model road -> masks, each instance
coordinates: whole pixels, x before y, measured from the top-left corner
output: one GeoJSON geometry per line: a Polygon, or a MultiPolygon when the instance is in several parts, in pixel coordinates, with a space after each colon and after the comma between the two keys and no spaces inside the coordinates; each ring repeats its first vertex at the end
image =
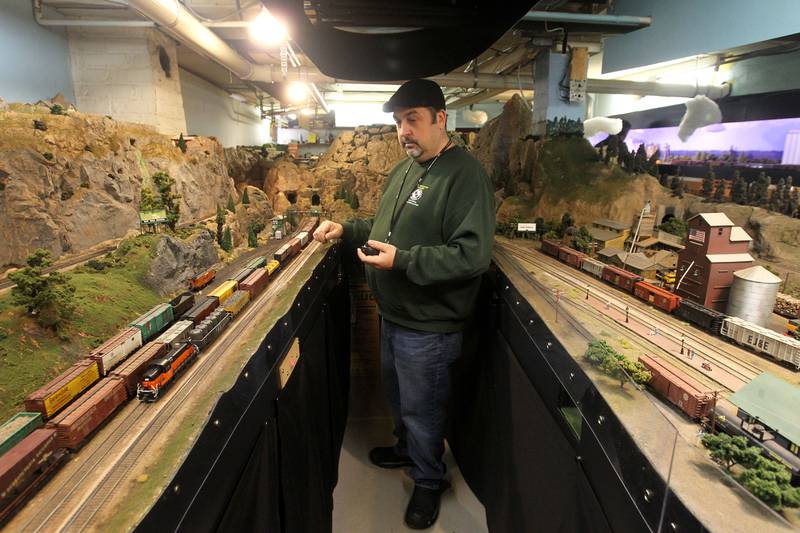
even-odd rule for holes
{"type": "Polygon", "coordinates": [[[638,300],[623,301],[619,290],[608,286],[586,274],[545,256],[537,251],[511,243],[498,243],[499,247],[511,256],[538,271],[546,273],[558,281],[588,296],[577,301],[567,298],[563,300],[591,314],[598,314],[611,319],[626,331],[672,354],[677,362],[693,369],[730,391],[736,391],[763,371],[747,361],[717,347],[705,339],[693,328],[681,326],[667,314],[653,309],[638,300]],[[703,363],[710,365],[712,370],[703,367],[703,363]]]}
{"type": "Polygon", "coordinates": [[[59,482],[56,492],[37,504],[41,508],[19,529],[32,532],[67,531],[84,531],[151,444],[153,435],[157,435],[171,421],[175,412],[198,388],[219,359],[252,323],[262,305],[274,297],[298,271],[320,243],[312,242],[279,273],[266,289],[198,358],[158,401],[153,403],[136,402],[131,408],[125,409],[110,421],[109,430],[89,441],[82,452],[73,458],[72,472],[59,482]]]}

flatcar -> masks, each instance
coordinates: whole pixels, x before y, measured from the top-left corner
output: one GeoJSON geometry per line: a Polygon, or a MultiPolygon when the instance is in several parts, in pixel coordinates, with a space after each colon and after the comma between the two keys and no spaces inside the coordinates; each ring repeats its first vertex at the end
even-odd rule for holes
{"type": "Polygon", "coordinates": [[[193,343],[185,343],[169,353],[166,357],[154,361],[144,373],[137,390],[137,397],[140,401],[149,402],[155,401],[161,394],[175,379],[196,357],[199,351],[193,343]]]}
{"type": "Polygon", "coordinates": [[[631,293],[633,292],[635,283],[644,279],[640,276],[611,265],[606,265],[603,270],[602,279],[607,282],[619,287],[627,292],[631,293]]]}
{"type": "Polygon", "coordinates": [[[210,297],[216,298],[220,304],[224,303],[226,299],[230,297],[232,293],[236,290],[238,286],[238,282],[231,280],[227,280],[221,284],[207,295],[210,297]]]}
{"type": "Polygon", "coordinates": [[[86,359],[76,363],[50,382],[26,397],[24,404],[27,411],[41,413],[45,419],[54,415],[80,395],[100,378],[98,362],[86,359]]]}
{"type": "Polygon", "coordinates": [[[732,340],[738,344],[749,347],[758,353],[762,353],[791,366],[800,371],[800,341],[787,337],[768,329],[738,318],[729,316],[723,320],[720,334],[732,340]]]}
{"type": "Polygon", "coordinates": [[[550,239],[543,239],[541,246],[541,251],[546,254],[557,258],[562,245],[558,242],[550,239]]]}
{"type": "Polygon", "coordinates": [[[660,287],[655,286],[645,281],[641,281],[634,284],[634,295],[638,298],[645,301],[654,306],[670,313],[677,308],[681,301],[681,297],[660,287]]]}
{"type": "Polygon", "coordinates": [[[129,326],[139,328],[142,335],[142,343],[146,342],[166,329],[174,321],[173,309],[171,305],[167,303],[163,303],[156,306],[130,323],[129,326]]]}
{"type": "Polygon", "coordinates": [[[598,278],[602,278],[602,272],[606,265],[602,262],[591,258],[587,256],[588,257],[584,257],[581,263],[581,270],[582,270],[598,278]]]}
{"type": "Polygon", "coordinates": [[[101,376],[107,375],[111,369],[124,360],[131,354],[142,346],[142,333],[140,329],[136,327],[130,327],[120,332],[92,351],[87,358],[97,362],[99,371],[101,376]]]}
{"type": "Polygon", "coordinates": [[[200,290],[206,286],[214,280],[216,276],[216,270],[212,268],[194,277],[189,279],[189,288],[196,291],[200,290]]]}
{"type": "Polygon", "coordinates": [[[703,330],[714,335],[719,335],[722,322],[727,315],[708,308],[690,300],[684,298],[680,302],[678,306],[674,311],[675,315],[693,324],[703,330]]]}
{"type": "Polygon", "coordinates": [[[561,261],[566,263],[575,268],[580,268],[581,263],[583,259],[587,257],[586,254],[565,246],[562,246],[559,250],[558,257],[561,261]]]}
{"type": "Polygon", "coordinates": [[[173,308],[173,315],[176,320],[180,318],[195,305],[195,294],[190,291],[186,291],[173,298],[169,303],[173,308]]]}

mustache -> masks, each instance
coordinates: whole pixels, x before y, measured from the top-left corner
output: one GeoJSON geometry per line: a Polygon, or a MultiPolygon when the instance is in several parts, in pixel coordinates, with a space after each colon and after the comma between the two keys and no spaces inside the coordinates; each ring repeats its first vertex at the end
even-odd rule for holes
{"type": "Polygon", "coordinates": [[[419,145],[415,138],[403,136],[400,139],[402,144],[408,144],[412,143],[415,144],[419,145]]]}

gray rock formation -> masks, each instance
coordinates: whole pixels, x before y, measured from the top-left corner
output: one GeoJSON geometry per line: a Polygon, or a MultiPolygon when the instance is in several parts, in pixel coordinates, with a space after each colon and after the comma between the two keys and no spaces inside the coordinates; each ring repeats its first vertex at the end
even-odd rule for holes
{"type": "Polygon", "coordinates": [[[145,284],[157,291],[160,295],[165,296],[184,289],[187,285],[190,278],[202,272],[217,263],[219,259],[213,236],[210,232],[204,230],[184,241],[168,235],[161,238],[155,246],[155,256],[144,279],[145,284]]]}
{"type": "Polygon", "coordinates": [[[181,196],[181,222],[189,222],[215,215],[216,205],[225,203],[229,194],[237,197],[233,182],[227,175],[222,146],[213,139],[198,137],[189,140],[187,152],[182,153],[171,139],[146,126],[115,121],[110,118],[81,114],[69,109],[65,115],[51,115],[47,105],[8,104],[8,109],[0,111],[0,194],[0,237],[5,245],[0,248],[0,266],[18,264],[35,248],[49,249],[55,258],[66,253],[79,252],[107,240],[123,237],[129,230],[138,229],[138,207],[142,188],[152,186],[151,176],[156,172],[168,172],[175,180],[174,191],[181,196]],[[34,129],[33,120],[45,121],[48,131],[34,129]]]}

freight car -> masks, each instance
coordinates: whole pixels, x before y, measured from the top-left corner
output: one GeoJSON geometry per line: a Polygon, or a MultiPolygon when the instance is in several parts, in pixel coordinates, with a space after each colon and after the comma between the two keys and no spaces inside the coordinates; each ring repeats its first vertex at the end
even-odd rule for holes
{"type": "Polygon", "coordinates": [[[155,360],[145,372],[137,390],[137,397],[140,401],[151,402],[156,400],[161,394],[175,379],[196,357],[199,350],[194,344],[186,343],[171,352],[164,358],[155,360]]]}
{"type": "Polygon", "coordinates": [[[118,377],[123,380],[129,399],[136,396],[138,383],[140,382],[145,371],[153,360],[160,358],[167,354],[169,347],[165,344],[154,341],[147,344],[112,371],[110,376],[118,377]]]}
{"type": "Polygon", "coordinates": [[[142,346],[142,334],[140,329],[136,327],[130,327],[120,332],[92,351],[86,358],[98,362],[98,369],[101,376],[107,375],[111,369],[128,357],[132,353],[142,346]]]}
{"type": "Polygon", "coordinates": [[[653,285],[645,281],[639,281],[634,286],[634,295],[638,298],[643,300],[658,308],[670,313],[677,308],[681,301],[681,297],[662,288],[653,285]]]}
{"type": "Polygon", "coordinates": [[[580,268],[582,260],[587,257],[586,254],[565,246],[562,246],[559,250],[558,257],[561,261],[566,263],[575,268],[580,268]]]}
{"type": "Polygon", "coordinates": [[[194,323],[190,320],[183,320],[175,323],[166,331],[153,341],[167,345],[167,349],[171,349],[181,343],[187,338],[189,330],[194,327],[194,323]]]}
{"type": "Polygon", "coordinates": [[[303,225],[300,229],[301,232],[307,232],[310,237],[318,226],[319,222],[318,217],[313,217],[303,224],[303,225]]]}
{"type": "Polygon", "coordinates": [[[184,320],[190,320],[195,324],[197,324],[204,319],[219,306],[219,302],[218,298],[204,297],[204,299],[198,303],[183,316],[184,320]]]}
{"type": "Polygon", "coordinates": [[[218,338],[222,331],[225,329],[232,319],[231,315],[222,309],[218,309],[202,322],[194,329],[189,332],[189,337],[190,341],[201,349],[205,349],[218,338]]]}
{"type": "Polygon", "coordinates": [[[296,256],[302,249],[302,245],[299,239],[295,236],[286,243],[289,245],[291,251],[289,256],[290,258],[296,256]]]}
{"type": "Polygon", "coordinates": [[[47,427],[55,429],[57,434],[57,442],[60,447],[75,450],[79,448],[90,434],[98,428],[127,400],[128,396],[124,382],[120,377],[111,376],[101,380],[77,401],[72,404],[49,422],[47,427]]]}
{"type": "Polygon", "coordinates": [[[236,290],[225,303],[223,306],[224,310],[231,314],[234,317],[240,313],[250,300],[250,292],[242,290],[236,290]]]}
{"type": "Polygon", "coordinates": [[[12,448],[19,442],[33,431],[42,425],[42,418],[41,413],[35,412],[22,412],[15,415],[0,427],[0,456],[12,448]]]}
{"type": "Polygon", "coordinates": [[[248,291],[250,294],[250,299],[252,300],[261,293],[269,282],[269,275],[268,271],[262,268],[256,270],[246,279],[240,284],[240,289],[248,291]]]}
{"type": "Polygon", "coordinates": [[[728,317],[723,320],[720,331],[721,335],[728,338],[741,345],[748,346],[758,353],[762,353],[791,366],[796,370],[800,370],[800,341],[782,335],[778,333],[736,317],[728,317]]]}
{"type": "Polygon", "coordinates": [[[607,282],[619,287],[627,292],[631,293],[633,292],[635,283],[644,279],[640,276],[611,265],[606,265],[603,270],[602,275],[602,279],[607,282]]]}
{"type": "Polygon", "coordinates": [[[639,360],[652,374],[649,384],[655,391],[679,408],[693,420],[699,420],[710,415],[714,408],[716,400],[712,391],[676,368],[664,365],[661,360],[653,356],[643,354],[639,356],[639,360]]]}
{"type": "Polygon", "coordinates": [[[24,403],[27,411],[38,412],[46,419],[54,415],[98,380],[100,376],[98,365],[96,361],[84,360],[75,364],[50,382],[28,396],[24,403]]]}
{"type": "Polygon", "coordinates": [[[208,294],[209,297],[216,298],[219,302],[219,304],[223,304],[231,295],[238,287],[238,282],[231,280],[227,280],[221,284],[215,289],[208,294]]]}
{"type": "Polygon", "coordinates": [[[309,241],[309,233],[306,231],[300,231],[296,236],[300,242],[301,246],[302,247],[306,245],[309,241]]]}
{"type": "Polygon", "coordinates": [[[542,239],[541,250],[545,254],[558,258],[559,252],[562,245],[558,242],[553,240],[547,239],[542,239]]]}
{"type": "Polygon", "coordinates": [[[180,294],[170,301],[169,303],[173,308],[173,315],[176,320],[181,319],[183,315],[193,307],[195,303],[195,293],[187,291],[180,294]]]}
{"type": "Polygon", "coordinates": [[[234,275],[227,279],[237,282],[237,286],[252,273],[256,269],[248,268],[243,268],[235,273],[234,275]]]}
{"type": "Polygon", "coordinates": [[[274,257],[275,260],[282,264],[286,263],[291,256],[291,248],[288,242],[284,244],[275,252],[274,257]]]}
{"type": "Polygon", "coordinates": [[[158,305],[129,324],[128,326],[140,328],[142,336],[142,343],[146,342],[163,331],[172,323],[174,319],[172,306],[166,302],[158,305]]]}
{"type": "Polygon", "coordinates": [[[675,309],[674,314],[679,317],[714,335],[719,335],[722,322],[726,315],[715,310],[710,309],[688,299],[682,299],[677,308],[675,309]]]}
{"type": "Polygon", "coordinates": [[[56,431],[52,429],[42,428],[34,431],[24,438],[5,454],[0,457],[0,523],[4,522],[49,475],[58,465],[65,454],[64,450],[57,445],[56,438],[56,431]]]}
{"type": "Polygon", "coordinates": [[[216,270],[212,269],[208,269],[208,270],[189,280],[189,288],[196,291],[200,290],[206,286],[214,280],[216,276],[216,270]]]}
{"type": "Polygon", "coordinates": [[[267,260],[265,256],[258,256],[247,263],[245,268],[253,270],[264,267],[267,260]]]}
{"type": "Polygon", "coordinates": [[[273,259],[268,262],[265,267],[267,273],[271,276],[279,269],[280,265],[278,261],[273,259]]]}
{"type": "Polygon", "coordinates": [[[582,270],[598,278],[602,278],[602,272],[606,265],[602,262],[591,258],[587,256],[588,257],[584,257],[581,263],[581,270],[582,270]]]}

